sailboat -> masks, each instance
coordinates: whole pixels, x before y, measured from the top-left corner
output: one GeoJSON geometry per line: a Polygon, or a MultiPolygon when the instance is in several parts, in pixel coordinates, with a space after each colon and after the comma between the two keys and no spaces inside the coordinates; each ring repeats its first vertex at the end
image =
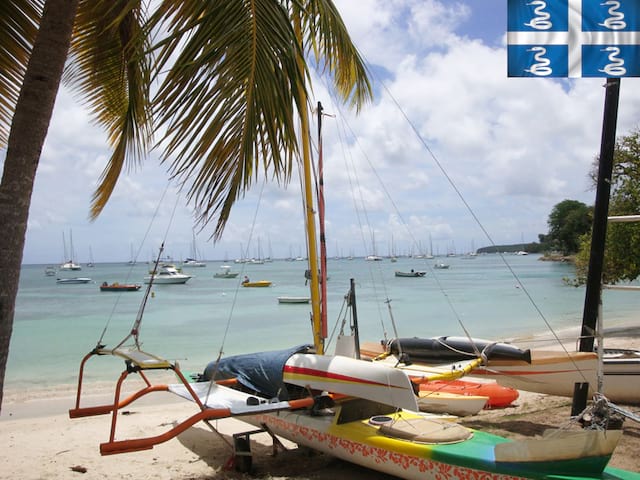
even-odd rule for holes
{"type": "MultiPolygon", "coordinates": [[[[318,209],[314,210],[306,97],[299,102],[302,139],[304,190],[311,294],[313,345],[303,345],[284,350],[217,359],[202,373],[202,382],[190,383],[176,364],[141,350],[139,338],[143,309],[153,281],[153,274],[131,331],[116,347],[108,348],[100,341],[81,363],[75,408],[70,411],[70,417],[111,413],[110,437],[100,448],[102,455],[145,450],[174,437],[199,421],[235,417],[273,435],[400,478],[414,479],[482,479],[509,480],[522,478],[639,479],[640,475],[607,467],[607,463],[623,431],[614,428],[607,430],[597,428],[555,433],[542,440],[510,441],[501,437],[463,427],[454,422],[422,414],[418,410],[414,386],[426,378],[412,379],[403,370],[344,356],[325,354],[326,324],[326,269],[318,267],[315,211],[323,215],[322,188],[318,195],[318,209]],[[116,437],[119,411],[147,393],[169,390],[193,401],[199,411],[160,435],[122,440],[116,437]],[[91,407],[81,406],[82,378],[87,361],[95,356],[110,356],[125,359],[126,366],[117,382],[113,403],[91,407]],[[178,376],[180,383],[172,386],[151,384],[145,374],[155,370],[171,370],[178,376]],[[122,382],[131,374],[142,375],[144,387],[125,400],[120,399],[122,382]]],[[[248,467],[250,448],[247,438],[253,430],[236,442],[236,466],[248,467]]],[[[597,410],[589,413],[593,425],[602,418],[597,410]]],[[[317,177],[322,178],[322,169],[319,165],[317,177]]]]}
{"type": "Polygon", "coordinates": [[[95,266],[93,258],[92,249],[90,245],[89,247],[89,260],[87,263],[87,267],[89,267],[91,268],[95,266]]]}
{"type": "MultiPolygon", "coordinates": [[[[483,432],[469,430],[449,420],[418,413],[413,404],[416,395],[406,396],[406,381],[392,372],[402,370],[335,355],[323,355],[322,322],[314,337],[322,340],[315,344],[314,354],[305,346],[285,351],[236,356],[212,362],[202,375],[202,379],[237,382],[256,397],[253,403],[267,406],[286,396],[303,395],[297,401],[303,400],[310,390],[320,395],[313,407],[249,414],[241,419],[270,433],[351,462],[402,478],[429,479],[448,478],[541,478],[566,475],[575,478],[638,478],[635,474],[607,468],[606,464],[623,432],[619,429],[605,430],[599,428],[559,431],[536,440],[512,441],[483,432]],[[375,374],[370,365],[388,368],[374,372],[390,376],[380,385],[367,384],[375,374]]],[[[415,385],[434,378],[413,378],[406,376],[415,385]]],[[[210,383],[202,383],[202,393],[210,390],[210,383]]],[[[312,288],[312,303],[319,299],[312,288]]],[[[315,248],[309,248],[310,258],[314,257],[315,248]]],[[[322,213],[322,202],[320,198],[318,211],[322,213]]],[[[599,418],[601,414],[595,411],[590,413],[599,418]]],[[[311,272],[317,272],[312,262],[311,272]]],[[[321,268],[321,281],[325,274],[321,268]]]]}
{"type": "MultiPolygon", "coordinates": [[[[601,161],[595,207],[600,214],[600,218],[594,218],[593,241],[585,303],[581,342],[588,341],[586,347],[576,351],[557,352],[538,349],[528,351],[529,358],[489,358],[487,363],[473,370],[471,375],[494,379],[502,385],[521,390],[568,397],[574,397],[576,384],[584,385],[584,395],[591,395],[601,391],[611,401],[627,404],[640,404],[640,392],[637,387],[640,381],[640,350],[608,348],[600,348],[599,352],[594,351],[595,332],[602,332],[602,325],[598,326],[596,320],[601,318],[601,288],[617,288],[613,286],[603,286],[601,282],[605,235],[607,221],[638,221],[639,217],[608,217],[609,187],[612,167],[602,167],[613,161],[605,159],[613,156],[613,150],[608,154],[603,151],[600,155],[601,161]],[[598,378],[599,370],[603,375],[598,378]]],[[[412,362],[412,369],[419,363],[430,367],[455,360],[474,358],[487,345],[496,343],[485,339],[444,337],[394,339],[385,345],[370,343],[365,344],[365,355],[371,358],[381,358],[386,355],[403,356],[412,362]]],[[[608,83],[607,100],[613,87],[608,83]]],[[[609,145],[614,145],[614,133],[609,141],[609,145]]]]}
{"type": "MultiPolygon", "coordinates": [[[[603,403],[580,417],[595,428],[555,431],[541,439],[514,441],[488,433],[463,427],[450,419],[421,413],[417,403],[417,386],[426,381],[447,376],[411,376],[401,369],[340,355],[325,354],[325,329],[321,283],[325,283],[326,270],[317,268],[316,246],[309,248],[314,343],[282,350],[219,358],[209,364],[196,383],[188,381],[177,365],[141,350],[138,338],[142,316],[142,306],[129,335],[113,349],[100,344],[82,360],[76,404],[70,412],[71,418],[100,414],[111,414],[111,433],[108,441],[100,444],[100,452],[105,455],[148,449],[174,437],[199,421],[235,417],[256,428],[234,437],[236,467],[243,470],[251,469],[250,434],[264,432],[375,470],[406,479],[454,479],[487,478],[506,480],[524,478],[620,479],[639,480],[639,474],[607,467],[607,463],[622,433],[615,413],[602,415],[603,403]],[[160,435],[122,440],[117,437],[118,411],[149,392],[170,391],[195,403],[199,411],[160,435]],[[81,406],[82,377],[86,362],[92,357],[107,355],[123,358],[127,365],[116,385],[114,403],[90,407],[81,406]],[[145,373],[157,369],[172,370],[182,382],[174,385],[151,385],[145,373]],[[142,389],[126,399],[120,400],[121,385],[129,374],[141,374],[145,383],[142,389]],[[130,337],[134,340],[133,348],[123,346],[130,337]],[[602,418],[607,418],[609,429],[603,428],[602,418]]],[[[315,221],[313,217],[307,222],[308,238],[315,241],[315,221]]],[[[321,188],[318,209],[305,209],[311,217],[315,211],[323,211],[321,188]]],[[[312,189],[309,185],[305,190],[306,201],[312,199],[312,189]]],[[[309,167],[305,166],[305,186],[310,184],[309,167]]],[[[481,358],[468,363],[469,369],[482,362],[481,358]]]]}
{"type": "Polygon", "coordinates": [[[199,256],[196,241],[195,232],[192,232],[193,236],[191,248],[191,256],[186,258],[182,263],[182,267],[206,267],[206,263],[198,260],[199,256]]]}
{"type": "Polygon", "coordinates": [[[68,253],[67,251],[66,240],[63,231],[63,242],[64,258],[69,259],[59,266],[59,269],[63,271],[74,271],[81,270],[81,265],[74,263],[74,254],[75,256],[73,244],[72,234],[70,231],[70,249],[68,253]]]}

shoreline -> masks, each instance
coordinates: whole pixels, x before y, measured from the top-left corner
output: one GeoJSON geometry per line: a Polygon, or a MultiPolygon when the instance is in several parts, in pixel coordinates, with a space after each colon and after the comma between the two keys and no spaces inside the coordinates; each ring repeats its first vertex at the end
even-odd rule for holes
{"type": "MultiPolygon", "coordinates": [[[[232,455],[233,434],[252,431],[256,428],[233,417],[213,422],[220,435],[213,433],[201,422],[176,437],[149,450],[118,455],[100,456],[99,444],[108,439],[111,419],[110,415],[70,419],[66,413],[52,413],[42,416],[23,416],[17,413],[0,421],[0,464],[6,477],[38,480],[44,478],[72,478],[77,474],[88,480],[101,479],[108,474],[111,478],[151,480],[155,479],[190,480],[239,479],[247,476],[226,468],[232,455]]],[[[277,480],[301,480],[334,478],[338,480],[390,480],[389,476],[348,463],[323,454],[313,453],[283,439],[286,449],[273,456],[272,441],[266,433],[250,436],[254,470],[252,476],[277,480]]],[[[541,435],[544,430],[566,424],[569,420],[571,399],[520,391],[520,396],[513,405],[503,409],[483,410],[477,415],[459,419],[462,425],[514,439],[541,435]]],[[[118,418],[117,438],[158,435],[197,411],[195,404],[164,394],[162,398],[140,401],[128,407],[118,418]]],[[[640,473],[640,425],[627,420],[624,425],[624,434],[608,465],[640,473]]],[[[45,410],[71,406],[73,399],[53,403],[45,399],[31,401],[30,408],[46,403],[45,410]]]]}
{"type": "MultiPolygon", "coordinates": [[[[25,404],[43,398],[55,401],[66,401],[71,405],[75,400],[77,381],[77,375],[73,383],[41,386],[33,382],[22,383],[19,387],[5,384],[2,407],[0,414],[0,422],[6,418],[5,407],[15,408],[20,404],[25,404]]],[[[505,338],[499,341],[514,344],[523,348],[533,348],[547,350],[559,350],[576,351],[576,340],[580,331],[580,327],[567,327],[555,331],[555,335],[551,333],[534,332],[516,337],[505,338]]],[[[605,328],[605,348],[614,347],[626,349],[640,349],[640,322],[630,317],[622,317],[610,320],[611,327],[605,328]]],[[[83,395],[87,395],[87,390],[93,395],[111,395],[122,366],[119,362],[118,366],[113,368],[111,380],[101,379],[85,381],[83,395]]],[[[155,381],[166,383],[175,383],[175,376],[169,372],[156,372],[155,381]]],[[[26,406],[20,410],[28,414],[29,408],[26,406]]],[[[125,382],[124,387],[131,387],[131,378],[129,383],[125,382]]],[[[55,413],[63,413],[60,409],[55,413]]]]}
{"type": "MultiPolygon", "coordinates": [[[[202,423],[196,424],[175,438],[146,451],[118,455],[100,456],[99,444],[108,440],[111,421],[110,415],[70,419],[67,411],[75,405],[75,385],[8,393],[5,397],[0,415],[0,464],[6,477],[39,480],[43,478],[72,478],[76,474],[87,480],[101,480],[107,474],[112,478],[150,480],[206,480],[247,478],[242,474],[225,468],[232,456],[233,434],[252,431],[254,427],[232,417],[213,422],[220,435],[213,433],[202,423]]],[[[276,480],[302,480],[334,478],[338,480],[390,480],[389,476],[348,463],[323,454],[310,454],[309,450],[283,440],[287,450],[273,456],[272,441],[266,433],[251,436],[251,449],[253,454],[254,476],[276,480]]],[[[518,399],[510,406],[503,409],[485,410],[474,416],[459,419],[462,425],[514,439],[540,435],[546,429],[566,424],[570,419],[571,402],[569,398],[550,396],[521,391],[518,399]]],[[[172,394],[163,392],[144,397],[130,405],[118,416],[117,438],[158,435],[198,411],[195,405],[172,394]]],[[[640,424],[627,420],[624,425],[624,434],[609,463],[613,467],[640,473],[640,424]]],[[[117,372],[112,383],[103,381],[84,385],[83,406],[112,401],[117,372]]],[[[616,329],[620,347],[633,348],[640,347],[636,326],[616,329]]],[[[171,380],[173,374],[157,372],[163,377],[155,380],[171,380]]],[[[141,382],[137,379],[128,384],[127,391],[141,382]]],[[[537,344],[544,343],[536,336],[537,344]]],[[[638,407],[622,407],[628,410],[638,407]]]]}
{"type": "MultiPolygon", "coordinates": [[[[18,388],[13,386],[5,387],[0,415],[0,423],[7,419],[39,417],[55,414],[65,414],[74,404],[78,383],[42,386],[29,382],[18,388]],[[46,405],[39,405],[42,398],[46,399],[46,405]]],[[[559,350],[576,351],[576,339],[580,331],[580,327],[569,327],[555,332],[555,336],[550,333],[538,333],[502,340],[526,348],[534,348],[546,350],[559,350]]],[[[640,327],[629,318],[623,318],[605,330],[605,346],[627,349],[640,349],[640,327]]],[[[112,380],[102,380],[85,381],[83,388],[83,397],[96,399],[100,398],[102,402],[109,401],[121,370],[114,367],[112,380]]],[[[157,383],[175,383],[175,377],[170,371],[154,372],[153,381],[157,383]]],[[[131,376],[123,386],[123,395],[136,389],[136,382],[141,382],[137,376],[131,376]]],[[[154,404],[160,403],[152,398],[143,400],[154,404]]]]}

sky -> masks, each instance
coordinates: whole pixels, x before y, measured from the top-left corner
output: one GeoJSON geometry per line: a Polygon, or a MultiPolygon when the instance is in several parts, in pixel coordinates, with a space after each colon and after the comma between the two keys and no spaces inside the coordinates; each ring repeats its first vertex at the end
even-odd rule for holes
{"type": "MultiPolygon", "coordinates": [[[[323,121],[327,247],[329,255],[407,254],[432,250],[434,254],[461,253],[487,245],[532,242],[548,231],[547,220],[554,205],[568,198],[592,204],[595,196],[588,174],[600,148],[604,99],[603,79],[540,79],[507,77],[506,25],[507,0],[334,0],[354,41],[372,72],[376,99],[358,115],[334,101],[325,79],[314,73],[312,105],[321,102],[327,115],[323,121]]],[[[135,171],[124,172],[105,211],[93,222],[88,219],[91,197],[109,155],[105,133],[93,125],[87,110],[65,87],[60,92],[37,174],[29,218],[23,264],[61,264],[73,241],[74,260],[81,263],[94,262],[147,261],[153,258],[164,239],[167,254],[178,261],[192,255],[195,234],[199,257],[211,260],[264,256],[276,258],[305,255],[302,203],[297,177],[287,186],[261,181],[236,205],[220,242],[210,240],[215,224],[198,231],[193,220],[193,209],[153,152],[135,171]]],[[[639,79],[622,80],[617,136],[637,130],[640,101],[639,79]]]]}

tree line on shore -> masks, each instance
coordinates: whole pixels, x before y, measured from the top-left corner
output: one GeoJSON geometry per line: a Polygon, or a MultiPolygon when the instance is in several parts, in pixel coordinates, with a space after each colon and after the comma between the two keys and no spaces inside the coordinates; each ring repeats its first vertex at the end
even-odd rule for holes
{"type": "MultiPolygon", "coordinates": [[[[531,253],[543,253],[546,257],[572,261],[576,267],[576,276],[572,283],[583,284],[586,279],[588,267],[594,207],[576,200],[566,199],[554,206],[547,221],[549,229],[548,233],[538,235],[540,241],[525,244],[497,245],[478,249],[478,253],[517,252],[521,250],[531,253]]],[[[616,141],[609,208],[609,216],[619,216],[640,215],[640,128],[616,141]]],[[[635,280],[640,274],[640,223],[609,223],[607,227],[603,281],[610,284],[635,280]]],[[[590,174],[595,188],[598,165],[596,157],[590,174]]]]}

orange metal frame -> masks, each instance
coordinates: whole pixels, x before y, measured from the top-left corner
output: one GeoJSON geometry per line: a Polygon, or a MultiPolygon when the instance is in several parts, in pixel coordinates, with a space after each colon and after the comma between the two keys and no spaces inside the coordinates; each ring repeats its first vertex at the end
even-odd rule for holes
{"type": "MultiPolygon", "coordinates": [[[[85,365],[89,359],[95,355],[111,354],[111,351],[95,350],[84,356],[80,366],[75,408],[69,410],[70,419],[112,413],[109,441],[104,443],[100,444],[100,454],[106,455],[131,452],[151,449],[156,445],[174,438],[198,422],[229,417],[231,413],[229,408],[217,409],[207,408],[198,397],[177,365],[167,362],[157,366],[145,368],[130,361],[126,362],[127,366],[118,379],[116,385],[113,403],[101,405],[85,407],[80,406],[85,365]],[[136,439],[116,440],[117,412],[148,393],[161,391],[168,392],[168,385],[163,384],[153,385],[144,373],[145,369],[161,369],[173,371],[190,394],[193,400],[201,410],[169,430],[159,435],[136,439]],[[138,373],[146,385],[125,399],[120,398],[123,383],[130,373],[138,373]]],[[[314,400],[311,396],[303,399],[289,402],[291,409],[309,408],[313,406],[314,400]]],[[[228,385],[237,383],[235,379],[220,381],[220,384],[228,385]]]]}

